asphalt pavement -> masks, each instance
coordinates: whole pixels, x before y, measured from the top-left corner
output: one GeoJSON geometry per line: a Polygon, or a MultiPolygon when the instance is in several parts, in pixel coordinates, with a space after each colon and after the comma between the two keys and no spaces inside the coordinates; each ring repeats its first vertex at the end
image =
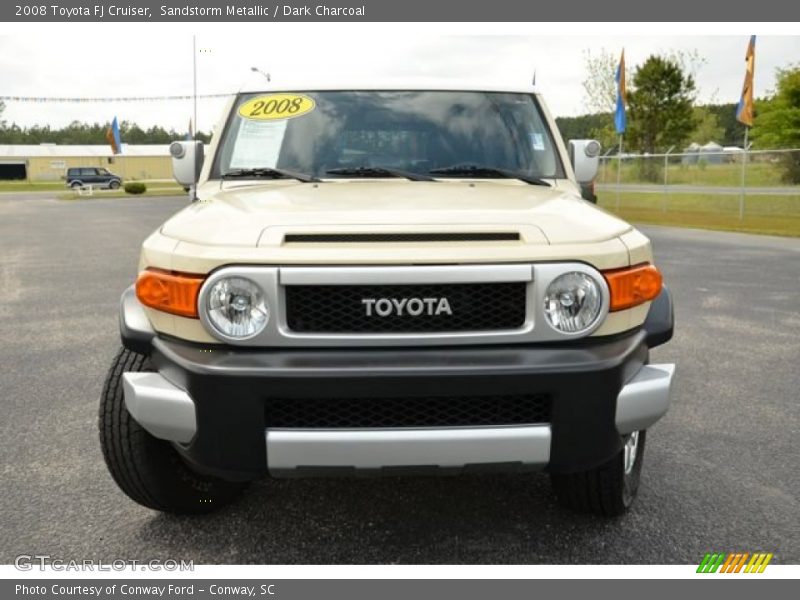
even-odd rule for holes
{"type": "Polygon", "coordinates": [[[570,513],[555,506],[546,475],[478,475],[430,478],[266,480],[255,483],[236,504],[208,517],[166,516],[135,505],[116,488],[103,463],[96,428],[97,401],[106,370],[118,346],[117,307],[120,292],[134,280],[140,243],[160,222],[187,202],[182,198],[61,201],[40,197],[5,195],[0,198],[0,464],[0,563],[11,563],[17,554],[47,554],[64,560],[173,558],[205,563],[697,563],[707,551],[766,551],[775,553],[774,564],[800,563],[800,310],[800,240],[668,228],[642,227],[654,242],[657,261],[675,295],[677,328],[673,341],[653,352],[652,361],[677,362],[677,387],[670,413],[649,431],[641,491],[633,509],[623,518],[606,520],[570,513]]]}

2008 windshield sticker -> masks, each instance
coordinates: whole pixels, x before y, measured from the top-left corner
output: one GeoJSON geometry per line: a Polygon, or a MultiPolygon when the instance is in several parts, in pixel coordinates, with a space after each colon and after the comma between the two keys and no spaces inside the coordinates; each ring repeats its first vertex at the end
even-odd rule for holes
{"type": "Polygon", "coordinates": [[[314,100],[307,96],[299,94],[282,93],[256,97],[246,102],[239,107],[239,115],[245,119],[265,121],[290,119],[307,114],[315,109],[316,105],[314,100]]]}

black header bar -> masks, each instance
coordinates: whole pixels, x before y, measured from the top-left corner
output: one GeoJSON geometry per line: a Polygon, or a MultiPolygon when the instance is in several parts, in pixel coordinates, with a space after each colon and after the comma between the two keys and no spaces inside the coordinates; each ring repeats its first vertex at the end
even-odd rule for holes
{"type": "Polygon", "coordinates": [[[756,2],[741,0],[672,0],[664,2],[648,2],[644,0],[573,0],[566,2],[547,0],[344,0],[311,1],[291,0],[280,2],[244,0],[73,0],[13,0],[0,3],[0,20],[10,22],[247,22],[291,21],[296,22],[710,22],[791,22],[800,20],[800,3],[783,0],[760,0],[756,2]]]}

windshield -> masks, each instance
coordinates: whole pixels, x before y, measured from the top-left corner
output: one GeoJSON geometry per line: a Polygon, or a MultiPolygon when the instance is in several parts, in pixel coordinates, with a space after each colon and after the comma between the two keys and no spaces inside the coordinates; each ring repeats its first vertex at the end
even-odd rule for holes
{"type": "Polygon", "coordinates": [[[219,177],[234,173],[247,176],[265,169],[288,171],[321,178],[391,176],[388,170],[437,177],[498,177],[488,169],[502,170],[535,178],[559,178],[564,176],[552,137],[533,94],[445,91],[314,91],[251,94],[240,96],[226,128],[211,177],[219,177]]]}

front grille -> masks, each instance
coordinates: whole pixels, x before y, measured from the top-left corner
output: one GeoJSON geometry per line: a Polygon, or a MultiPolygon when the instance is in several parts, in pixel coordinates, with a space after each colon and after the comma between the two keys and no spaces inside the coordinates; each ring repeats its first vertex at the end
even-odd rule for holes
{"type": "Polygon", "coordinates": [[[402,242],[432,242],[497,241],[520,241],[520,236],[518,232],[425,232],[423,233],[359,233],[337,234],[287,234],[284,238],[284,243],[361,243],[402,242]]]}
{"type": "Polygon", "coordinates": [[[266,404],[266,426],[273,428],[392,428],[415,427],[492,426],[544,423],[550,422],[551,397],[546,394],[508,395],[451,397],[439,396],[388,398],[300,399],[269,399],[266,404]]]}
{"type": "MultiPolygon", "coordinates": [[[[508,282],[506,283],[450,284],[307,286],[286,286],[286,314],[288,327],[295,332],[308,333],[407,333],[511,330],[521,328],[525,321],[526,282],[508,282]],[[406,310],[399,314],[396,305],[392,304],[390,313],[382,317],[378,309],[390,307],[387,303],[367,305],[363,302],[384,299],[399,301],[410,298],[429,300],[421,314],[413,315],[406,310]],[[450,314],[440,308],[439,300],[443,298],[447,300],[450,314]]],[[[420,304],[406,306],[417,309],[420,304]]]]}

